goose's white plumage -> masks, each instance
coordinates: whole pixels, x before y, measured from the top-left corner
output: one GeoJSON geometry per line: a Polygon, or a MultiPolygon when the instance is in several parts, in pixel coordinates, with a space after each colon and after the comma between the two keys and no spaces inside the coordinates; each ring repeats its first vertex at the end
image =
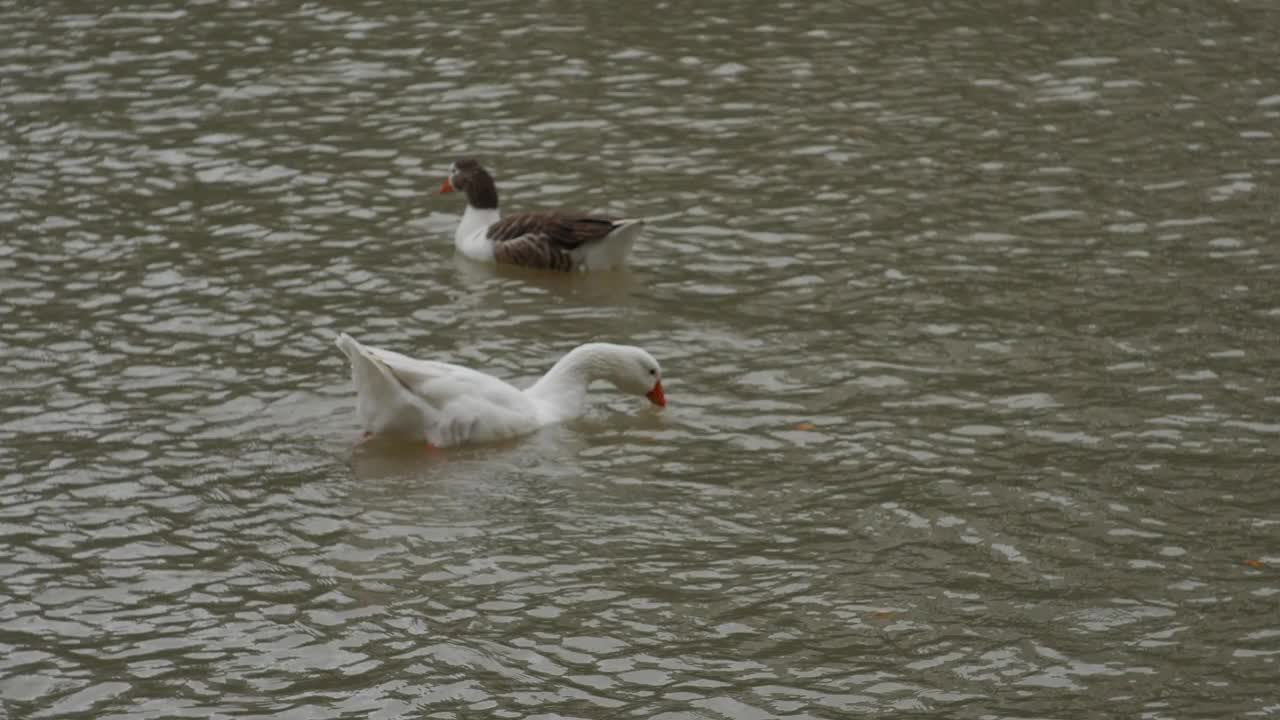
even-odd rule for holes
{"type": "Polygon", "coordinates": [[[350,362],[358,409],[365,432],[374,435],[395,435],[424,440],[437,447],[487,442],[528,434],[537,428],[576,417],[585,411],[587,386],[594,380],[607,380],[625,392],[644,395],[657,405],[666,405],[659,365],[648,353],[637,347],[594,342],[576,348],[561,359],[536,383],[524,391],[489,375],[454,364],[412,358],[392,351],[366,346],[342,332],[335,341],[350,362]]]}

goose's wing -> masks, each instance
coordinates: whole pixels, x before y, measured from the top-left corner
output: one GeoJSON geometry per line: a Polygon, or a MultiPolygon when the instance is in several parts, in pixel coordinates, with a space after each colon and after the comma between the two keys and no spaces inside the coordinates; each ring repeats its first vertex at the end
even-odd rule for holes
{"type": "Polygon", "coordinates": [[[522,392],[506,382],[476,370],[444,362],[414,359],[392,351],[370,348],[370,352],[384,365],[407,392],[420,399],[428,408],[426,428],[428,441],[439,447],[497,440],[528,432],[538,425],[538,414],[532,401],[522,392]]]}
{"type": "Polygon", "coordinates": [[[489,227],[487,237],[493,244],[495,261],[543,269],[573,270],[578,260],[575,253],[592,244],[602,241],[627,223],[603,217],[566,213],[524,213],[505,217],[489,227]]]}
{"type": "Polygon", "coordinates": [[[393,351],[365,346],[368,353],[385,365],[395,379],[409,392],[417,396],[433,407],[439,408],[462,396],[481,397],[497,404],[509,404],[524,398],[523,393],[510,384],[482,372],[454,364],[437,361],[414,359],[393,351]]]}

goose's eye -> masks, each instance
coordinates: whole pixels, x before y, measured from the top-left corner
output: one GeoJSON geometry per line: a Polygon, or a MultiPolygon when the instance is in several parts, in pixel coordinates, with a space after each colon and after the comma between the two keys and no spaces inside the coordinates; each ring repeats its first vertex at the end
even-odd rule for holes
{"type": "Polygon", "coordinates": [[[656,370],[651,368],[648,372],[651,376],[654,375],[656,375],[656,370]]]}

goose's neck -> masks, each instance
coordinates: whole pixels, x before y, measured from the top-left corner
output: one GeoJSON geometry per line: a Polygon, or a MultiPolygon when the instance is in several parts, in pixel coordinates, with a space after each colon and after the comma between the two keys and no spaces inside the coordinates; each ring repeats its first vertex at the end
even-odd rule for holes
{"type": "Polygon", "coordinates": [[[591,382],[606,376],[609,366],[607,355],[595,344],[587,344],[574,349],[563,357],[540,379],[526,391],[529,396],[560,419],[564,419],[581,414],[586,404],[587,389],[591,382]]]}
{"type": "Polygon", "coordinates": [[[480,209],[488,209],[497,210],[499,205],[499,198],[494,179],[484,168],[478,168],[476,173],[466,183],[466,193],[469,206],[480,209]]]}
{"type": "Polygon", "coordinates": [[[500,219],[500,213],[496,207],[483,209],[475,207],[469,203],[464,212],[455,234],[455,245],[466,254],[469,244],[479,243],[482,247],[476,249],[484,249],[487,245],[487,228],[500,219]]]}
{"type": "Polygon", "coordinates": [[[491,175],[481,167],[466,181],[467,206],[455,234],[455,245],[463,254],[478,259],[491,259],[492,251],[487,236],[487,228],[500,219],[498,196],[495,183],[491,175]]]}

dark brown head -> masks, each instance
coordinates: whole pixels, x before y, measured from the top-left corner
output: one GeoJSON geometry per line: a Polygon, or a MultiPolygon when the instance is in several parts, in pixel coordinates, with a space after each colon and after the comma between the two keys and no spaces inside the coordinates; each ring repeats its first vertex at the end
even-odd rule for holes
{"type": "Polygon", "coordinates": [[[441,186],[440,193],[460,191],[467,195],[469,205],[477,209],[498,209],[498,196],[494,180],[489,174],[474,158],[464,158],[456,161],[450,166],[449,174],[441,186]]]}

